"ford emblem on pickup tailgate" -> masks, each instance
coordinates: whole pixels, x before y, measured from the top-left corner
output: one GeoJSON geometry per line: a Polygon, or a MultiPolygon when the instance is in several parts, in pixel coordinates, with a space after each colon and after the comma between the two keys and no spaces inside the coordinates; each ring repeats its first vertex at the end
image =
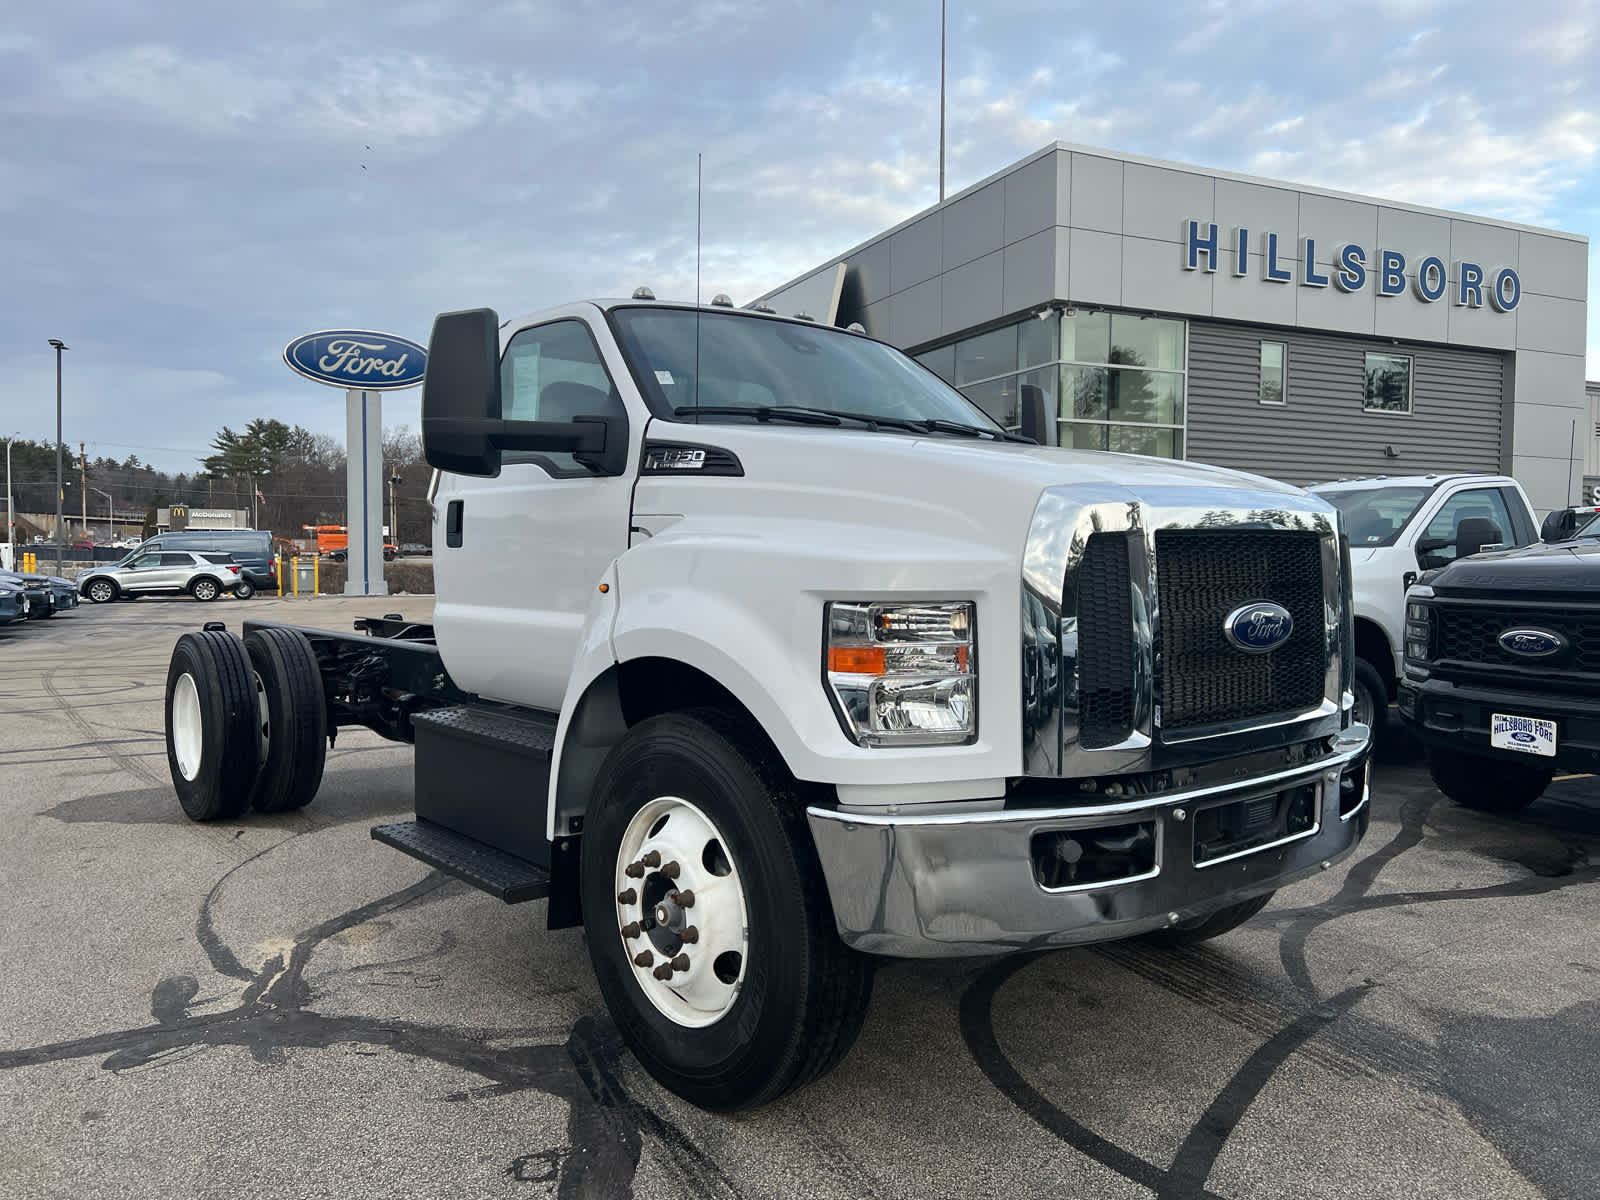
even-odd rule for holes
{"type": "Polygon", "coordinates": [[[1288,610],[1281,605],[1270,601],[1260,600],[1243,605],[1229,614],[1224,623],[1224,632],[1230,644],[1247,653],[1258,654],[1271,651],[1286,643],[1293,631],[1293,619],[1288,610]]]}
{"type": "Polygon", "coordinates": [[[1540,659],[1551,657],[1567,649],[1568,642],[1562,635],[1553,631],[1537,628],[1512,628],[1501,632],[1497,639],[1500,646],[1509,653],[1525,658],[1540,659]]]}
{"type": "Polygon", "coordinates": [[[426,358],[426,348],[413,341],[387,333],[359,330],[334,330],[305,334],[291,342],[284,349],[284,360],[293,371],[307,378],[330,386],[369,391],[397,390],[416,386],[422,382],[426,358]]]}

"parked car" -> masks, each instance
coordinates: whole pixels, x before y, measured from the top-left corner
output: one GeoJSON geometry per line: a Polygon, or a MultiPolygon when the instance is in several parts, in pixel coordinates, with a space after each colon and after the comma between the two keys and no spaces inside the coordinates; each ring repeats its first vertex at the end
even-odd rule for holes
{"type": "Polygon", "coordinates": [[[431,545],[413,542],[411,543],[402,543],[398,548],[400,556],[431,556],[431,545]]]}
{"type": "Polygon", "coordinates": [[[242,582],[241,567],[234,563],[215,563],[198,553],[185,550],[143,550],[121,563],[96,567],[80,576],[78,586],[81,594],[98,604],[143,594],[191,594],[196,600],[209,601],[226,592],[233,592],[242,582]]]}
{"type": "Polygon", "coordinates": [[[1538,538],[1534,515],[1525,493],[1514,479],[1503,475],[1434,475],[1347,480],[1315,486],[1310,490],[1339,509],[1349,541],[1353,581],[1356,660],[1352,679],[1357,721],[1371,725],[1375,740],[1381,740],[1387,706],[1396,699],[1402,666],[1405,592],[1421,573],[1490,548],[1530,545],[1538,538]]]}
{"type": "Polygon", "coordinates": [[[24,590],[4,581],[0,581],[0,624],[9,624],[27,619],[30,600],[24,590]]]}
{"type": "Polygon", "coordinates": [[[0,572],[0,585],[21,590],[28,602],[23,613],[29,619],[44,619],[54,616],[56,609],[55,593],[46,576],[28,573],[10,572],[0,572]]]}
{"type": "MultiPolygon", "coordinates": [[[[216,553],[231,554],[240,568],[239,578],[249,586],[235,593],[237,599],[245,599],[260,590],[277,591],[276,561],[272,553],[272,536],[270,532],[258,530],[183,530],[160,533],[146,540],[139,548],[140,552],[157,550],[164,551],[184,550],[199,553],[216,553]]],[[[117,565],[124,565],[136,555],[128,555],[117,565]]]]}

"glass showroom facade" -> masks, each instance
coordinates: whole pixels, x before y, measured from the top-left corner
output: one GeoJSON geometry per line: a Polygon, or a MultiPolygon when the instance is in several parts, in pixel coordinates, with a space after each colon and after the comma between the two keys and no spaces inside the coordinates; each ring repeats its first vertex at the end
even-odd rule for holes
{"type": "Polygon", "coordinates": [[[1177,458],[1184,456],[1187,341],[1185,320],[1080,308],[1051,308],[1038,315],[916,354],[917,359],[959,389],[1005,427],[1019,430],[1021,388],[1029,384],[1042,392],[1047,419],[1055,419],[1056,445],[1177,458]]]}

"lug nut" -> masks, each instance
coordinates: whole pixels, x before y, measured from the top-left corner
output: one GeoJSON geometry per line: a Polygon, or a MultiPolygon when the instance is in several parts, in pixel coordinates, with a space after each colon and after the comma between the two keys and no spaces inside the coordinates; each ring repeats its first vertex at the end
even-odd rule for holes
{"type": "Polygon", "coordinates": [[[674,972],[673,964],[669,963],[665,963],[660,966],[656,967],[653,973],[655,978],[663,981],[670,980],[674,972]]]}
{"type": "Polygon", "coordinates": [[[690,964],[689,956],[685,953],[681,953],[669,962],[670,967],[678,971],[688,971],[690,964]]]}
{"type": "Polygon", "coordinates": [[[625,869],[625,875],[630,878],[640,878],[645,874],[645,869],[642,863],[636,862],[628,865],[625,869]]]}
{"type": "Polygon", "coordinates": [[[654,960],[653,953],[649,950],[643,950],[633,958],[634,965],[641,967],[650,967],[654,960]]]}
{"type": "Polygon", "coordinates": [[[621,931],[625,939],[632,939],[638,937],[642,931],[639,922],[634,921],[623,927],[621,931]]]}
{"type": "Polygon", "coordinates": [[[661,867],[661,874],[669,879],[677,879],[681,872],[680,864],[676,861],[671,861],[661,867]]]}
{"type": "Polygon", "coordinates": [[[658,851],[653,850],[643,855],[640,861],[646,867],[652,869],[659,867],[661,862],[661,857],[658,851]]]}
{"type": "Polygon", "coordinates": [[[636,902],[637,898],[637,893],[635,889],[631,887],[618,894],[618,900],[619,904],[630,905],[636,902]]]}
{"type": "Polygon", "coordinates": [[[699,936],[697,927],[691,925],[685,927],[679,931],[680,940],[685,943],[692,944],[697,943],[699,936]]]}
{"type": "Polygon", "coordinates": [[[695,897],[693,891],[688,889],[680,891],[676,891],[669,896],[680,908],[687,909],[692,907],[695,902],[695,897]]]}

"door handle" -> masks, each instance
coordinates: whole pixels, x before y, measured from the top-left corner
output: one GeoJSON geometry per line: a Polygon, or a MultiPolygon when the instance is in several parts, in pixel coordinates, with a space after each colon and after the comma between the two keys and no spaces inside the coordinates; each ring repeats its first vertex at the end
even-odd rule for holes
{"type": "Polygon", "coordinates": [[[456,548],[462,546],[463,534],[463,501],[459,499],[448,501],[446,516],[446,546],[452,548],[456,548]]]}

